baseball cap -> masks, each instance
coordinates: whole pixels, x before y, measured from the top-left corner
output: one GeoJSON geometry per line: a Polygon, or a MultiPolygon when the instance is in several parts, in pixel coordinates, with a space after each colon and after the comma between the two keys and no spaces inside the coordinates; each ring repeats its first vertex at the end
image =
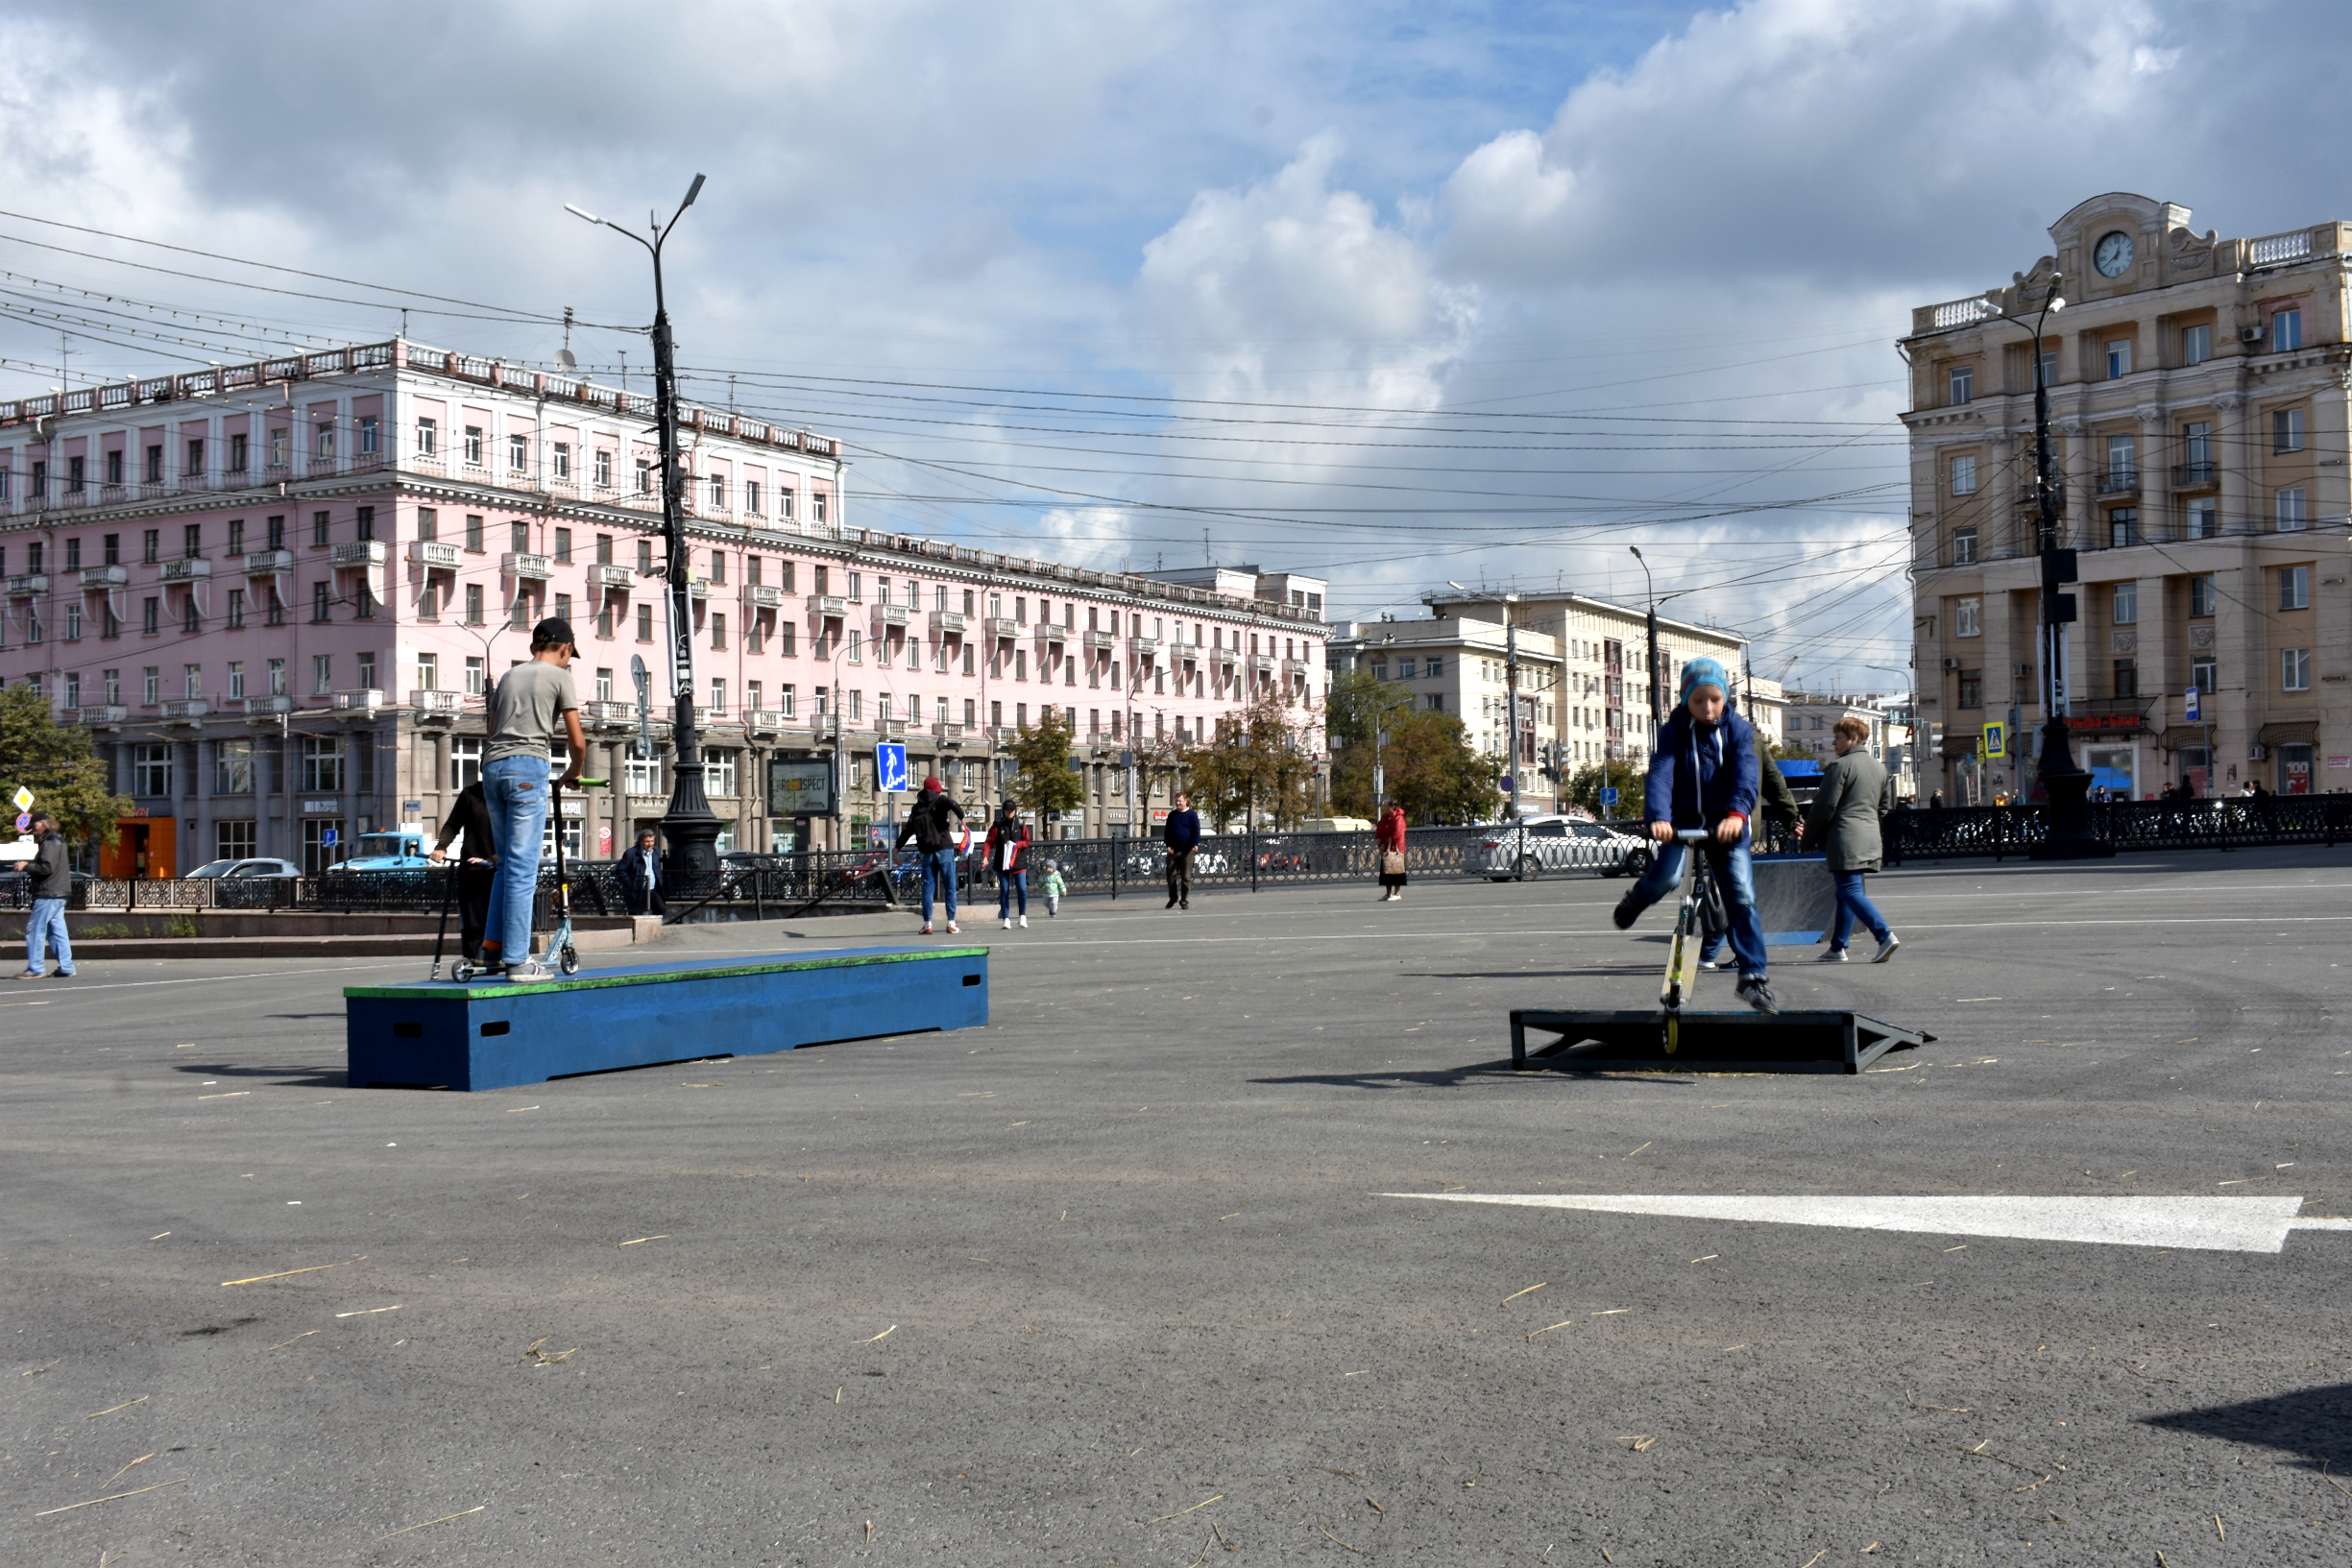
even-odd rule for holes
{"type": "Polygon", "coordinates": [[[533,649],[575,644],[576,640],[569,621],[561,617],[548,617],[537,623],[533,630],[531,643],[533,649]]]}

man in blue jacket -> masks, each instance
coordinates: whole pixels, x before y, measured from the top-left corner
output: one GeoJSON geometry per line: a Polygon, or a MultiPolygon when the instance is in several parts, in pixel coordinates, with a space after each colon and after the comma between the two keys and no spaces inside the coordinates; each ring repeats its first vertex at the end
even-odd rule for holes
{"type": "Polygon", "coordinates": [[[1698,657],[1683,667],[1680,705],[1660,729],[1645,785],[1645,814],[1659,850],[1651,870],[1620,901],[1612,916],[1618,929],[1629,929],[1641,911],[1673,892],[1683,876],[1685,847],[1674,837],[1678,830],[1708,830],[1713,840],[1703,846],[1729,903],[1730,938],[1740,968],[1737,995],[1761,1013],[1779,1011],[1767,982],[1765,943],[1756,906],[1748,824],[1758,801],[1760,773],[1752,727],[1728,706],[1729,676],[1715,660],[1698,657]]]}
{"type": "Polygon", "coordinates": [[[1189,807],[1187,796],[1179,791],[1165,823],[1164,838],[1168,890],[1168,907],[1189,907],[1191,859],[1201,835],[1199,814],[1189,807]]]}

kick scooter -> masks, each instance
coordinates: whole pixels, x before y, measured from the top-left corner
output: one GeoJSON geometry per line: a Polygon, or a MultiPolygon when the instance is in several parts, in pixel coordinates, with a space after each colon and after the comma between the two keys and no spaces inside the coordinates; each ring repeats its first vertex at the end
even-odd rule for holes
{"type": "Polygon", "coordinates": [[[1685,889],[1677,913],[1668,960],[1661,990],[1662,1045],[1666,1054],[1674,1054],[1679,1048],[1681,1010],[1695,989],[1700,954],[1709,929],[1722,929],[1721,895],[1706,847],[1711,835],[1707,830],[1678,830],[1674,839],[1685,846],[1690,865],[1685,889]]]}

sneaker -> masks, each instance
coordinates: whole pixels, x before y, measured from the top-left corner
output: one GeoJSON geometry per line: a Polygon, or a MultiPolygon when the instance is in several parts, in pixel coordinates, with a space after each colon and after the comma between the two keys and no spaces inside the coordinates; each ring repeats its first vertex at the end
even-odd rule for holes
{"type": "Polygon", "coordinates": [[[1709,972],[1716,972],[1722,968],[1721,959],[1714,957],[1702,957],[1699,961],[1697,966],[1699,970],[1709,972]]]}
{"type": "Polygon", "coordinates": [[[20,973],[14,977],[20,980],[36,980],[47,977],[44,972],[40,971],[28,970],[20,973]]]}
{"type": "Polygon", "coordinates": [[[1849,961],[1848,951],[1843,948],[1830,948],[1817,956],[1814,962],[1825,963],[1845,963],[1849,961]]]}
{"type": "Polygon", "coordinates": [[[501,977],[510,982],[524,982],[547,980],[557,977],[554,972],[535,958],[522,963],[506,968],[501,977]]]}
{"type": "Polygon", "coordinates": [[[1020,929],[1028,929],[1029,922],[1025,914],[1018,917],[1017,923],[1020,929]]]}
{"type": "Polygon", "coordinates": [[[948,934],[959,934],[959,926],[956,922],[951,920],[947,925],[946,929],[948,934]]]}
{"type": "Polygon", "coordinates": [[[1615,927],[1621,930],[1630,929],[1644,906],[1637,903],[1633,894],[1630,890],[1618,903],[1612,911],[1612,920],[1615,927]]]}
{"type": "Polygon", "coordinates": [[[1012,929],[1012,919],[1008,916],[1001,918],[1001,925],[1003,929],[1012,929]]]}
{"type": "Polygon", "coordinates": [[[1877,964],[1888,961],[1895,953],[1901,945],[1898,937],[1890,930],[1880,945],[1872,961],[1877,964]]]}
{"type": "Polygon", "coordinates": [[[932,925],[928,923],[921,929],[919,934],[928,935],[934,934],[934,929],[932,925]]]}
{"type": "Polygon", "coordinates": [[[1757,1011],[1768,1014],[1777,1014],[1780,1010],[1764,976],[1744,977],[1738,983],[1736,994],[1757,1011]]]}
{"type": "Polygon", "coordinates": [[[1166,907],[1170,908],[1174,908],[1177,906],[1178,901],[1174,898],[1170,898],[1167,903],[1166,907]]]}

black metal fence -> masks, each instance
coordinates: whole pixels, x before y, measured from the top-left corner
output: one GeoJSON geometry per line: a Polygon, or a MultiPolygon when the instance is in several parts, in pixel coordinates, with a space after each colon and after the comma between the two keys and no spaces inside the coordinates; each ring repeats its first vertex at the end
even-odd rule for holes
{"type": "MultiPolygon", "coordinates": [[[[2088,806],[2090,832],[2113,842],[2118,853],[2240,848],[2314,843],[2329,845],[2352,836],[2352,795],[2268,796],[2179,802],[2117,802],[2088,806]]],[[[2039,806],[1927,808],[1894,812],[1883,820],[1888,859],[1904,861],[2027,855],[2048,833],[2046,808],[2039,806]]]]}

